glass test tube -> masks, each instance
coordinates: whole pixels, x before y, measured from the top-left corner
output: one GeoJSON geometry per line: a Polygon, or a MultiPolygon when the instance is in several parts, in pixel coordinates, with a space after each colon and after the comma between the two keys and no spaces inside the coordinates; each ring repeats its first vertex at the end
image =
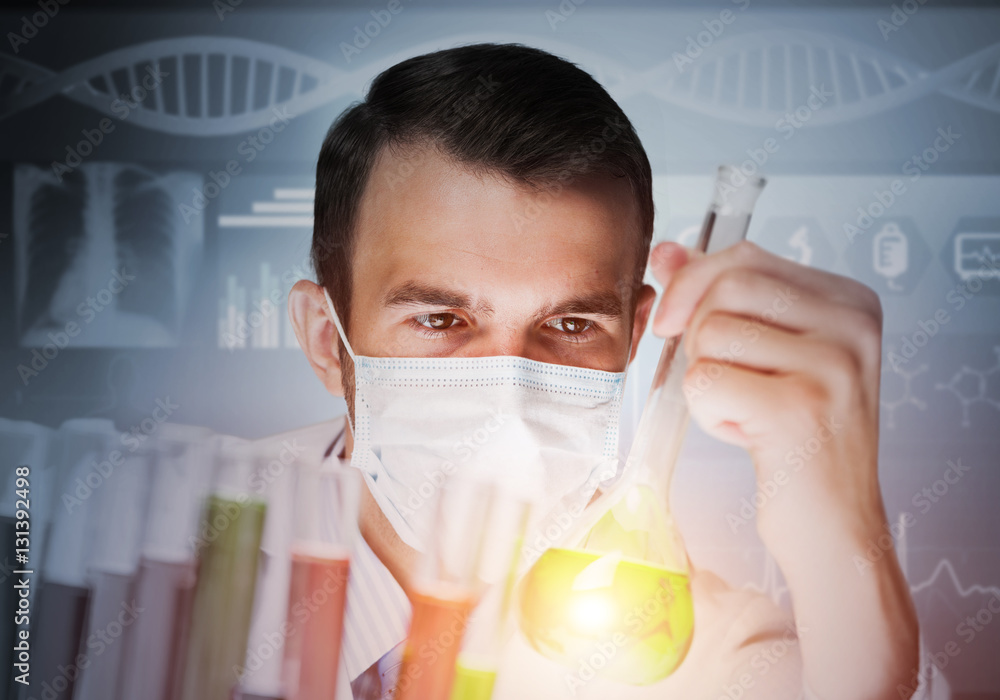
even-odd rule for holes
{"type": "Polygon", "coordinates": [[[145,528],[149,493],[150,466],[152,461],[149,441],[124,450],[119,440],[107,459],[115,468],[94,491],[91,499],[95,501],[86,566],[86,579],[91,592],[84,635],[86,652],[90,657],[88,666],[80,668],[74,691],[74,700],[116,700],[119,696],[119,683],[126,646],[122,637],[142,613],[133,605],[132,587],[138,566],[139,550],[145,528]]]}
{"type": "Polygon", "coordinates": [[[214,444],[209,429],[173,424],[162,424],[157,431],[148,521],[133,590],[135,605],[144,611],[127,630],[121,689],[122,699],[143,697],[152,700],[180,700],[180,675],[191,613],[196,575],[195,543],[202,509],[212,482],[214,444]]]}
{"type": "Polygon", "coordinates": [[[80,666],[80,655],[88,652],[81,644],[91,592],[86,579],[86,556],[97,505],[93,487],[99,487],[100,469],[104,469],[118,434],[110,419],[72,419],[63,423],[57,434],[58,471],[51,524],[31,632],[35,652],[28,696],[33,697],[48,697],[54,700],[67,700],[72,697],[80,666]]]}
{"type": "MultiPolygon", "coordinates": [[[[683,390],[686,361],[683,354],[677,352],[683,336],[679,335],[665,341],[627,460],[625,471],[660,487],[660,493],[666,497],[670,479],[687,427],[689,416],[683,390]]],[[[713,188],[713,196],[695,249],[711,254],[732,246],[745,238],[755,204],[766,182],[762,177],[747,177],[731,166],[720,166],[713,188]]]]}
{"type": "Polygon", "coordinates": [[[251,490],[252,477],[259,468],[260,456],[249,446],[233,445],[219,454],[216,485],[207,501],[197,539],[198,569],[181,693],[184,700],[230,700],[233,688],[239,680],[237,672],[245,660],[266,506],[251,490]]]}
{"type": "Polygon", "coordinates": [[[492,695],[503,646],[512,632],[512,602],[523,540],[528,524],[530,509],[526,501],[502,493],[495,496],[483,551],[479,577],[487,587],[470,619],[457,661],[451,700],[489,700],[492,695]]]}
{"type": "MultiPolygon", "coordinates": [[[[448,700],[452,696],[459,656],[471,614],[491,585],[507,585],[514,569],[526,519],[524,502],[503,493],[496,484],[468,478],[453,477],[432,496],[433,517],[423,554],[409,594],[412,607],[412,619],[394,697],[398,700],[448,700]]],[[[491,692],[496,665],[495,650],[492,644],[470,651],[461,665],[461,684],[468,697],[491,692]]],[[[499,633],[499,621],[486,620],[487,633],[499,633]]],[[[485,615],[500,614],[501,610],[484,610],[485,615]]]]}
{"type": "Polygon", "coordinates": [[[327,700],[335,697],[352,545],[357,529],[358,502],[361,485],[360,475],[357,470],[334,463],[326,466],[301,461],[296,464],[293,535],[291,549],[291,573],[287,612],[288,634],[286,641],[282,676],[287,700],[327,700]]]}

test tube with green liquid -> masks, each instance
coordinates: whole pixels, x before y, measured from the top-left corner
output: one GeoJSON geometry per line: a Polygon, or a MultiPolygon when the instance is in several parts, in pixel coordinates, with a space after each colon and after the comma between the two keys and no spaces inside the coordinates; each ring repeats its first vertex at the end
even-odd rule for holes
{"type": "Polygon", "coordinates": [[[248,446],[230,446],[218,454],[217,483],[207,501],[195,544],[198,554],[198,577],[195,589],[181,696],[187,700],[229,700],[245,660],[261,541],[267,508],[265,503],[250,488],[252,476],[260,467],[263,457],[248,446]]]}

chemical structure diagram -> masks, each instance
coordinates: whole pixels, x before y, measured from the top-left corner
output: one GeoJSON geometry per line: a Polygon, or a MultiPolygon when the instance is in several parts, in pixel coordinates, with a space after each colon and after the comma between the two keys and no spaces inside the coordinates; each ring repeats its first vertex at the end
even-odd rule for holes
{"type": "MultiPolygon", "coordinates": [[[[994,346],[993,350],[996,356],[996,360],[991,368],[979,369],[969,367],[963,364],[948,382],[935,384],[935,389],[949,391],[955,395],[962,407],[962,427],[970,427],[970,407],[977,403],[984,403],[1000,410],[1000,392],[994,390],[992,397],[989,388],[990,380],[993,375],[1000,373],[1000,346],[994,346]],[[969,388],[973,389],[970,393],[962,390],[969,388]],[[971,377],[973,382],[967,381],[971,377]]],[[[998,377],[995,381],[1000,381],[998,377]]]]}
{"type": "Polygon", "coordinates": [[[926,402],[916,397],[912,389],[912,380],[917,376],[922,374],[928,370],[928,366],[924,365],[908,370],[896,363],[890,363],[891,371],[902,378],[902,391],[900,396],[891,400],[880,400],[880,406],[888,412],[888,426],[891,430],[896,428],[896,422],[895,418],[896,410],[906,405],[912,405],[921,410],[925,410],[927,406],[926,402]]]}

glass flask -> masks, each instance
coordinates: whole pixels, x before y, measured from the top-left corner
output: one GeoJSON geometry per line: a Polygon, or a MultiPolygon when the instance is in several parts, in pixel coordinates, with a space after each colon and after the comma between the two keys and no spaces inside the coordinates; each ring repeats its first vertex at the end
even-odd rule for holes
{"type": "MultiPolygon", "coordinates": [[[[681,349],[682,335],[666,340],[627,460],[619,480],[590,504],[559,545],[544,552],[524,577],[519,590],[518,618],[521,631],[532,647],[548,658],[574,668],[599,654],[604,662],[593,666],[597,676],[632,685],[647,685],[668,677],[682,662],[690,645],[695,624],[687,553],[669,508],[669,486],[688,423],[688,412],[683,390],[686,361],[681,349]]],[[[744,239],[754,205],[765,183],[764,178],[749,178],[730,166],[719,167],[713,195],[696,248],[712,254],[744,239]]]]}

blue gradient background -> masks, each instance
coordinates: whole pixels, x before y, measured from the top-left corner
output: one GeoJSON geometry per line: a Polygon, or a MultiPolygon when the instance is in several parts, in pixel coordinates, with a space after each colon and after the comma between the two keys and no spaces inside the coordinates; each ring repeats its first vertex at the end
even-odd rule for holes
{"type": "MultiPolygon", "coordinates": [[[[770,137],[781,145],[761,169],[770,181],[751,226],[750,238],[784,255],[789,227],[808,223],[814,241],[814,265],[872,283],[880,292],[885,313],[884,352],[896,349],[940,308],[950,319],[903,368],[911,384],[884,360],[881,475],[890,520],[907,510],[916,518],[901,547],[929,651],[941,651],[965,616],[976,613],[1000,586],[1000,341],[1000,281],[989,282],[958,311],[947,296],[959,283],[951,255],[955,233],[996,225],[1000,217],[1000,94],[993,94],[992,106],[971,105],[932,88],[918,98],[895,101],[862,118],[839,118],[837,105],[825,106],[787,141],[772,124],[747,125],[739,107],[729,105],[735,84],[721,83],[722,105],[694,110],[663,95],[650,83],[619,100],[642,137],[656,177],[657,239],[675,238],[704,214],[716,165],[744,161],[770,137]],[[880,221],[905,220],[912,258],[902,294],[889,290],[853,246],[870,246],[877,225],[850,244],[842,228],[898,177],[907,187],[880,221]],[[902,174],[902,165],[932,144],[939,127],[962,135],[914,183],[902,174]],[[971,465],[970,472],[924,513],[913,499],[943,475],[950,459],[971,465]],[[943,386],[958,374],[960,397],[943,386]],[[968,402],[979,390],[979,370],[986,400],[968,402]]],[[[615,97],[615,80],[660,66],[673,71],[672,56],[726,8],[735,13],[713,47],[736,50],[750,42],[802,30],[820,35],[849,56],[852,44],[861,44],[888,60],[902,58],[932,74],[1000,41],[1000,9],[927,4],[885,38],[877,22],[891,21],[892,5],[877,3],[799,7],[751,1],[745,12],[727,2],[676,5],[588,1],[553,26],[545,12],[558,12],[558,3],[403,4],[404,9],[348,64],[340,48],[385,2],[331,8],[242,5],[220,19],[207,1],[154,9],[65,7],[21,49],[17,57],[57,72],[125,46],[183,36],[238,37],[286,48],[346,72],[362,87],[382,68],[416,53],[478,40],[519,41],[564,55],[604,80],[615,97]]],[[[246,212],[250,201],[269,198],[274,186],[310,187],[321,140],[334,117],[361,93],[341,93],[295,118],[204,212],[205,253],[177,348],[151,350],[70,347],[25,386],[15,367],[30,360],[30,349],[19,347],[16,316],[14,239],[0,240],[0,416],[50,425],[124,403],[146,412],[164,395],[180,406],[172,420],[248,437],[265,436],[342,414],[343,402],[326,395],[297,348],[227,350],[217,346],[216,308],[229,273],[252,277],[262,261],[278,273],[303,269],[308,256],[308,229],[220,230],[218,215],[246,212]],[[108,385],[107,370],[117,356],[131,358],[141,378],[128,397],[108,385]]],[[[745,454],[710,440],[693,427],[674,484],[673,503],[696,564],[715,568],[736,585],[755,585],[788,602],[751,526],[733,534],[725,518],[753,493],[753,473],[745,454]]],[[[64,97],[54,97],[0,121],[0,232],[12,232],[14,167],[22,162],[47,167],[102,118],[95,110],[64,97]]],[[[204,174],[222,169],[250,132],[208,137],[162,133],[124,120],[87,161],[113,161],[204,174]]],[[[956,697],[1000,697],[1000,624],[993,624],[967,644],[944,672],[956,697]]],[[[649,336],[630,375],[626,441],[647,388],[661,343],[649,336]]],[[[4,35],[17,29],[28,6],[0,13],[4,35]]],[[[1000,56],[975,68],[990,78],[1000,70],[1000,56]]],[[[768,79],[780,88],[788,74],[775,68],[768,79]]]]}

